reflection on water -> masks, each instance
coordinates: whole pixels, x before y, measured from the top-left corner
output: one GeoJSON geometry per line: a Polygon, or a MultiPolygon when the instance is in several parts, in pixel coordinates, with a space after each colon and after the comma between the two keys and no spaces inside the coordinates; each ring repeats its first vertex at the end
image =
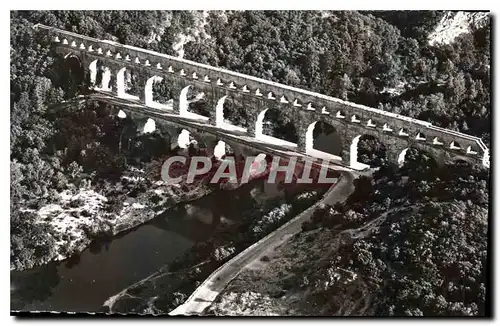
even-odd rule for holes
{"type": "Polygon", "coordinates": [[[255,180],[237,189],[230,191],[216,192],[191,203],[179,205],[150,222],[129,232],[106,241],[95,242],[81,254],[63,262],[53,263],[27,271],[11,273],[11,310],[60,311],[97,311],[107,298],[119,292],[128,286],[148,276],[187,252],[197,242],[207,240],[221,220],[234,222],[242,218],[239,213],[256,202],[261,203],[270,198],[283,196],[283,191],[277,191],[275,185],[265,185],[262,180],[255,180]]]}

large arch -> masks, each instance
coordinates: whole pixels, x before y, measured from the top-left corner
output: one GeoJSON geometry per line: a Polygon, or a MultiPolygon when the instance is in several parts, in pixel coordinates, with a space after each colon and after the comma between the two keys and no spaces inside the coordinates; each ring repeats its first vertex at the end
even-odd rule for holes
{"type": "Polygon", "coordinates": [[[59,73],[59,77],[61,81],[61,85],[64,90],[68,93],[67,96],[71,97],[75,96],[81,92],[85,79],[85,70],[82,64],[82,62],[79,56],[73,53],[68,53],[64,58],[63,64],[65,69],[59,73]]]}
{"type": "Polygon", "coordinates": [[[422,163],[423,162],[435,165],[437,165],[438,161],[434,155],[430,152],[420,147],[416,146],[409,146],[400,151],[397,158],[397,163],[400,168],[404,166],[408,163],[408,157],[411,156],[411,160],[417,160],[422,163]]]}
{"type": "Polygon", "coordinates": [[[377,136],[370,134],[361,134],[356,136],[355,136],[351,142],[350,148],[349,163],[350,166],[356,169],[362,169],[369,168],[372,166],[376,166],[380,164],[382,160],[387,160],[387,148],[380,140],[377,136]],[[365,142],[367,148],[359,146],[365,142]]]}
{"type": "Polygon", "coordinates": [[[163,77],[162,77],[155,75],[147,79],[144,89],[144,97],[145,105],[150,107],[162,109],[172,109],[172,105],[170,105],[158,102],[154,100],[154,88],[155,84],[160,83],[163,81],[163,77]]]}
{"type": "Polygon", "coordinates": [[[183,116],[188,118],[206,121],[209,121],[210,113],[212,109],[212,104],[209,98],[209,95],[205,93],[205,91],[196,87],[197,86],[192,84],[188,85],[181,90],[179,97],[179,113],[183,116]]]}
{"type": "Polygon", "coordinates": [[[132,81],[132,77],[131,73],[128,68],[125,67],[120,69],[117,73],[116,78],[117,96],[122,98],[131,99],[139,99],[140,97],[128,93],[126,92],[133,88],[131,87],[132,81]]]}
{"type": "Polygon", "coordinates": [[[342,144],[340,136],[334,126],[328,123],[321,121],[315,121],[309,125],[306,131],[306,154],[317,157],[340,160],[342,159],[342,144]]]}
{"type": "Polygon", "coordinates": [[[271,144],[282,145],[292,147],[297,147],[297,145],[299,138],[296,127],[292,121],[286,121],[283,117],[279,110],[272,108],[266,108],[258,114],[255,126],[255,138],[259,139],[271,144]]]}
{"type": "Polygon", "coordinates": [[[216,109],[216,124],[224,129],[228,130],[232,130],[244,132],[247,132],[249,125],[249,118],[243,102],[239,97],[230,97],[224,96],[217,102],[216,109]]]}

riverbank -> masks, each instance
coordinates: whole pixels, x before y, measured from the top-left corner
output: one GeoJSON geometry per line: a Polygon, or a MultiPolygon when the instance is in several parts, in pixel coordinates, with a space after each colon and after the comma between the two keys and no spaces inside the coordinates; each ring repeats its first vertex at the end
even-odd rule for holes
{"type": "Polygon", "coordinates": [[[281,198],[266,201],[265,205],[259,206],[250,203],[247,207],[241,207],[241,222],[232,224],[222,223],[218,224],[217,229],[209,240],[197,244],[186,254],[147,278],[130,286],[106,300],[101,311],[109,313],[165,314],[184,302],[191,293],[215,270],[242,251],[312,205],[321,197],[328,187],[320,188],[316,187],[313,189],[305,187],[290,192],[281,198]]]}
{"type": "Polygon", "coordinates": [[[37,210],[31,209],[24,210],[38,215],[37,223],[41,225],[46,230],[48,241],[52,244],[47,251],[42,253],[38,256],[22,262],[11,263],[11,271],[20,271],[46,264],[52,261],[62,261],[80,253],[88,247],[94,240],[105,237],[109,238],[134,228],[156,217],[178,204],[193,201],[209,194],[215,189],[202,182],[189,186],[176,184],[167,186],[162,180],[153,182],[147,178],[144,171],[131,167],[115,184],[104,188],[86,184],[78,188],[73,186],[58,194],[51,203],[43,206],[37,210]]]}

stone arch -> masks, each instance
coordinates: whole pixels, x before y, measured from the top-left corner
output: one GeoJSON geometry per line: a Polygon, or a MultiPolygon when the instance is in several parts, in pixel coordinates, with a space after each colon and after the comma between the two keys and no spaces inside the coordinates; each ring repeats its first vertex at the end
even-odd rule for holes
{"type": "Polygon", "coordinates": [[[123,119],[127,118],[127,114],[122,110],[119,110],[118,115],[117,113],[118,118],[123,119]]]}
{"type": "Polygon", "coordinates": [[[245,98],[241,96],[232,96],[228,98],[224,97],[225,99],[222,103],[222,120],[219,113],[219,118],[223,125],[224,129],[233,130],[244,132],[248,131],[249,124],[249,120],[248,113],[245,108],[246,108],[245,98]]]}
{"type": "Polygon", "coordinates": [[[410,148],[405,148],[398,154],[397,161],[398,166],[400,166],[400,167],[404,165],[405,158],[406,154],[409,149],[410,148]]]}
{"type": "Polygon", "coordinates": [[[223,128],[224,124],[224,103],[227,97],[227,95],[225,95],[217,101],[216,107],[215,109],[216,113],[215,118],[215,123],[217,127],[219,127],[223,128]]]}
{"type": "Polygon", "coordinates": [[[405,148],[400,152],[399,153],[397,157],[397,163],[400,168],[404,166],[407,162],[407,158],[409,153],[412,152],[413,155],[417,155],[421,157],[427,156],[430,160],[432,160],[434,164],[438,163],[435,156],[430,152],[419,146],[410,146],[406,148],[405,148]]]}
{"type": "Polygon", "coordinates": [[[256,138],[272,144],[296,147],[299,140],[298,132],[293,120],[286,121],[283,117],[283,114],[278,109],[272,108],[266,108],[258,114],[256,121],[255,130],[256,138]]]}
{"type": "Polygon", "coordinates": [[[340,136],[336,128],[332,124],[322,121],[316,121],[308,125],[306,132],[306,153],[313,156],[318,156],[319,154],[331,156],[335,159],[341,159],[342,151],[342,145],[340,136]]]}
{"type": "Polygon", "coordinates": [[[454,156],[450,158],[449,163],[449,164],[458,165],[466,165],[473,166],[475,163],[474,159],[470,157],[460,156],[454,156]]]}
{"type": "Polygon", "coordinates": [[[217,159],[221,159],[226,156],[231,155],[229,156],[234,156],[234,149],[227,143],[222,140],[219,140],[214,148],[214,152],[213,150],[214,155],[217,159]]]}
{"type": "Polygon", "coordinates": [[[127,97],[126,90],[126,67],[122,68],[117,72],[116,79],[117,92],[117,96],[120,97],[124,98],[127,97]]]}
{"type": "MultiPolygon", "coordinates": [[[[99,69],[98,68],[98,60],[96,59],[89,64],[90,80],[90,86],[93,87],[97,86],[98,80],[99,69]]],[[[99,78],[102,79],[102,78],[103,77],[99,78]]]]}
{"type": "Polygon", "coordinates": [[[190,133],[188,130],[184,129],[182,129],[177,138],[177,144],[179,147],[184,149],[187,148],[190,142],[190,133]]]}
{"type": "Polygon", "coordinates": [[[257,173],[257,172],[261,171],[266,169],[269,163],[272,162],[272,157],[268,154],[263,153],[259,153],[259,154],[255,156],[250,166],[250,169],[249,174],[250,178],[256,177],[257,174],[260,174],[265,172],[257,173]]]}
{"type": "Polygon", "coordinates": [[[179,114],[182,116],[186,116],[190,115],[188,113],[189,104],[187,96],[188,96],[188,92],[191,87],[191,85],[188,85],[182,89],[179,95],[179,100],[178,98],[179,104],[179,114]]]}
{"type": "MultiPolygon", "coordinates": [[[[196,153],[196,155],[200,154],[201,155],[210,155],[212,149],[208,148],[208,147],[202,136],[195,132],[191,132],[185,129],[182,129],[177,136],[175,140],[176,144],[179,148],[184,149],[190,150],[190,148],[194,148],[197,151],[201,151],[204,153],[196,153]]],[[[175,143],[171,145],[175,148],[175,143]]]]}
{"type": "Polygon", "coordinates": [[[76,94],[83,85],[86,78],[85,71],[81,60],[79,56],[74,53],[70,52],[65,56],[63,61],[64,71],[60,72],[59,76],[62,80],[63,84],[63,87],[70,87],[67,89],[76,94]]]}
{"type": "Polygon", "coordinates": [[[111,84],[111,71],[108,67],[104,67],[103,69],[101,85],[100,90],[105,91],[111,92],[112,91],[111,84]]]}
{"type": "Polygon", "coordinates": [[[156,75],[147,79],[144,89],[144,95],[145,105],[150,107],[159,108],[164,108],[167,106],[163,104],[155,101],[154,102],[153,87],[156,82],[157,83],[162,82],[163,79],[164,78],[156,75]]]}
{"type": "Polygon", "coordinates": [[[376,142],[375,148],[371,148],[376,151],[377,151],[379,155],[383,155],[384,160],[387,158],[387,148],[380,140],[377,135],[371,134],[362,134],[354,137],[351,143],[350,148],[349,165],[354,168],[359,169],[369,168],[373,164],[378,162],[363,162],[359,161],[360,157],[360,151],[359,145],[360,141],[367,140],[372,142],[376,142]]]}
{"type": "Polygon", "coordinates": [[[143,133],[151,133],[155,131],[156,129],[156,124],[154,119],[148,118],[148,119],[145,124],[143,129],[143,133]]]}
{"type": "Polygon", "coordinates": [[[179,99],[179,112],[182,112],[182,115],[189,118],[206,120],[208,121],[210,117],[210,113],[216,103],[212,103],[211,94],[207,93],[203,88],[197,87],[197,84],[190,84],[183,88],[180,94],[179,99]]]}
{"type": "Polygon", "coordinates": [[[255,138],[261,138],[261,137],[263,134],[263,123],[265,115],[268,110],[268,108],[266,108],[258,114],[256,122],[255,131],[255,138]]]}

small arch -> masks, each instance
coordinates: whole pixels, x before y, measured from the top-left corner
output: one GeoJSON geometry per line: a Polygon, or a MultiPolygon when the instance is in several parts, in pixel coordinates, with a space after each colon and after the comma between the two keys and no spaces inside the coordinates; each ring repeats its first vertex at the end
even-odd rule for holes
{"type": "Polygon", "coordinates": [[[423,133],[419,132],[418,132],[415,139],[418,141],[425,141],[426,139],[425,135],[423,133]]]}
{"type": "Polygon", "coordinates": [[[326,107],[322,107],[321,112],[321,114],[329,115],[330,113],[330,112],[326,110],[326,107]]]}
{"type": "Polygon", "coordinates": [[[116,53],[115,58],[117,59],[121,59],[122,57],[120,53],[118,53],[120,52],[116,53]]]}
{"type": "Polygon", "coordinates": [[[346,115],[345,114],[342,110],[338,110],[340,111],[337,111],[336,116],[336,118],[343,119],[345,119],[346,115]]]}
{"type": "Polygon", "coordinates": [[[367,127],[376,127],[376,124],[373,123],[372,119],[369,119],[367,122],[367,127]]]}
{"type": "Polygon", "coordinates": [[[190,139],[190,133],[188,130],[184,129],[182,129],[182,130],[178,136],[177,144],[180,148],[185,149],[188,147],[191,142],[190,139]]]}
{"type": "Polygon", "coordinates": [[[260,90],[261,89],[256,89],[255,94],[257,96],[262,96],[263,95],[260,90]]]}
{"type": "Polygon", "coordinates": [[[149,117],[143,129],[143,133],[151,133],[155,131],[156,129],[156,124],[154,120],[150,118],[149,117]]]}
{"type": "Polygon", "coordinates": [[[208,75],[205,75],[203,81],[208,83],[212,82],[211,81],[208,75]]]}
{"type": "Polygon", "coordinates": [[[441,145],[445,144],[437,137],[434,137],[433,141],[433,145],[441,145]]]}
{"type": "MultiPolygon", "coordinates": [[[[297,99],[295,99],[293,103],[293,106],[296,107],[302,107],[302,103],[297,99]]],[[[314,110],[311,103],[309,103],[307,107],[305,108],[309,110],[314,110]]]]}
{"type": "Polygon", "coordinates": [[[247,86],[248,85],[244,85],[242,88],[242,92],[246,92],[245,93],[251,92],[250,91],[247,86]]]}
{"type": "Polygon", "coordinates": [[[197,73],[195,72],[193,72],[192,75],[192,79],[198,79],[197,73]]]}
{"type": "Polygon", "coordinates": [[[401,128],[398,134],[399,136],[408,137],[409,135],[408,130],[405,128],[401,128]]]}
{"type": "Polygon", "coordinates": [[[469,155],[476,155],[478,153],[476,149],[471,146],[468,146],[466,152],[469,155]]]}
{"type": "Polygon", "coordinates": [[[218,79],[217,80],[216,85],[221,86],[223,86],[224,85],[221,80],[220,78],[218,79]]]}
{"type": "Polygon", "coordinates": [[[124,119],[128,116],[126,114],[123,110],[119,110],[118,115],[117,113],[118,118],[123,119],[124,119]]]}
{"type": "Polygon", "coordinates": [[[360,123],[361,121],[358,117],[357,115],[353,114],[351,117],[351,122],[356,123],[360,123]]]}
{"type": "Polygon", "coordinates": [[[289,103],[288,99],[283,95],[282,97],[281,95],[280,102],[281,103],[289,103]]]}
{"type": "Polygon", "coordinates": [[[231,89],[236,89],[237,88],[234,83],[235,82],[230,82],[229,86],[227,86],[231,89]]]}
{"type": "Polygon", "coordinates": [[[392,132],[393,130],[388,124],[384,124],[383,127],[382,131],[385,132],[392,132]]]}
{"type": "Polygon", "coordinates": [[[224,141],[220,140],[219,140],[217,144],[214,148],[214,156],[218,159],[220,160],[226,153],[226,148],[225,150],[226,145],[224,141]]]}
{"type": "Polygon", "coordinates": [[[226,156],[234,156],[234,150],[225,142],[221,140],[219,140],[214,148],[213,155],[219,160],[223,159],[226,156]]]}
{"type": "Polygon", "coordinates": [[[449,148],[453,150],[460,150],[461,148],[460,144],[458,142],[454,141],[453,140],[450,144],[449,148]]]}
{"type": "Polygon", "coordinates": [[[275,100],[276,98],[275,94],[272,92],[268,92],[267,97],[268,99],[275,100]]]}
{"type": "Polygon", "coordinates": [[[150,62],[148,61],[150,60],[146,60],[144,64],[146,66],[151,66],[150,62]]]}

